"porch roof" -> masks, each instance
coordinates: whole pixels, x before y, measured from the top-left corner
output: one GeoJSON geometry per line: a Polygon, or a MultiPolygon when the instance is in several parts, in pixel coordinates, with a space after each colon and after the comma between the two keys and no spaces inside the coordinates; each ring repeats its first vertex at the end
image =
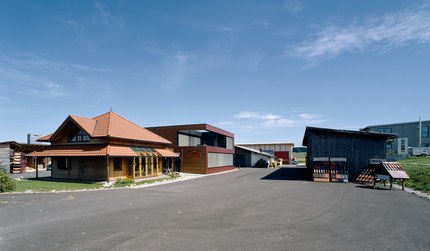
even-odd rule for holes
{"type": "Polygon", "coordinates": [[[68,157],[101,156],[124,157],[152,156],[173,157],[179,157],[179,154],[167,149],[156,149],[149,147],[127,146],[98,145],[97,145],[83,145],[78,146],[52,146],[47,149],[35,151],[26,156],[33,157],[68,157]]]}
{"type": "Polygon", "coordinates": [[[43,150],[38,150],[26,155],[32,157],[70,157],[93,156],[107,156],[107,145],[99,145],[95,146],[52,146],[47,149],[43,150]]]}

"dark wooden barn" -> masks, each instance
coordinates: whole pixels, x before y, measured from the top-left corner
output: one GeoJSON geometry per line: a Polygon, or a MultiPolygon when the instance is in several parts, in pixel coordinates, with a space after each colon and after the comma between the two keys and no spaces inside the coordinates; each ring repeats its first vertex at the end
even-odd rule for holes
{"type": "MultiPolygon", "coordinates": [[[[309,177],[311,180],[315,177],[321,177],[325,174],[315,175],[315,165],[314,161],[319,160],[328,161],[331,159],[341,159],[345,160],[347,175],[349,181],[355,181],[358,176],[369,163],[371,159],[386,159],[386,152],[387,140],[396,136],[395,134],[391,134],[370,132],[344,130],[310,127],[306,127],[306,129],[303,141],[303,146],[307,146],[307,164],[309,177]]],[[[325,173],[324,169],[321,173],[325,173]]]]}

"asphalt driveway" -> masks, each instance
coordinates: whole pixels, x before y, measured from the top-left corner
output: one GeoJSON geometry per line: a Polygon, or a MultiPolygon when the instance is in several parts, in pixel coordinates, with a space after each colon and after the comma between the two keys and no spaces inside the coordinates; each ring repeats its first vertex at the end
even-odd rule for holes
{"type": "Polygon", "coordinates": [[[0,250],[7,250],[428,250],[430,246],[430,201],[400,190],[372,189],[356,184],[319,183],[300,180],[300,169],[259,169],[243,168],[237,171],[174,183],[138,189],[128,189],[85,192],[9,195],[0,195],[0,250]]]}

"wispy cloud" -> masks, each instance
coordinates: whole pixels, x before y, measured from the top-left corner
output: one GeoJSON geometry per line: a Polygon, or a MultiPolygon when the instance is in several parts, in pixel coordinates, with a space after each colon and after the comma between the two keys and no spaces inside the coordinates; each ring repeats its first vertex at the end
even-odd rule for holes
{"type": "Polygon", "coordinates": [[[267,129],[274,128],[291,127],[295,127],[307,125],[313,125],[323,123],[327,121],[324,117],[324,115],[316,114],[311,114],[307,113],[297,114],[290,117],[284,117],[284,116],[268,112],[243,111],[233,116],[235,120],[231,121],[226,121],[219,124],[238,129],[249,130],[267,129]]]}
{"type": "Polygon", "coordinates": [[[300,1],[296,0],[288,0],[290,1],[285,1],[284,5],[284,9],[289,13],[292,15],[297,16],[298,13],[304,9],[304,6],[300,1]]]}
{"type": "Polygon", "coordinates": [[[112,14],[111,13],[105,5],[100,2],[97,2],[93,4],[97,14],[96,16],[97,20],[108,26],[115,26],[121,29],[125,27],[124,23],[121,18],[112,14]]]}
{"type": "Polygon", "coordinates": [[[106,72],[109,70],[90,67],[85,65],[64,63],[52,60],[32,54],[24,53],[21,53],[8,56],[0,55],[0,90],[4,93],[50,98],[71,96],[77,91],[69,89],[77,76],[81,74],[106,72]]]}
{"type": "Polygon", "coordinates": [[[384,52],[395,48],[412,44],[425,44],[430,42],[430,10],[429,6],[425,5],[418,8],[409,8],[400,12],[379,17],[370,17],[357,22],[352,23],[346,26],[341,26],[334,24],[330,24],[323,27],[309,39],[286,50],[287,55],[304,59],[312,65],[318,64],[322,61],[336,57],[345,52],[364,51],[375,51],[384,52]]]}
{"type": "Polygon", "coordinates": [[[170,91],[175,89],[181,85],[187,74],[187,70],[189,55],[178,50],[174,55],[166,59],[165,74],[166,78],[161,82],[161,87],[163,91],[170,91]]]}

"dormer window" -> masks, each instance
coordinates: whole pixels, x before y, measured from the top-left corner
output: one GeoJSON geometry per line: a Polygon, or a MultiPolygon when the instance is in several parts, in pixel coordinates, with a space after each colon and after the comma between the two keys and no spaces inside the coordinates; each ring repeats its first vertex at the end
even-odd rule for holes
{"type": "Polygon", "coordinates": [[[89,142],[90,140],[90,139],[89,135],[85,133],[81,130],[73,134],[69,137],[69,141],[70,143],[83,142],[89,142]]]}

